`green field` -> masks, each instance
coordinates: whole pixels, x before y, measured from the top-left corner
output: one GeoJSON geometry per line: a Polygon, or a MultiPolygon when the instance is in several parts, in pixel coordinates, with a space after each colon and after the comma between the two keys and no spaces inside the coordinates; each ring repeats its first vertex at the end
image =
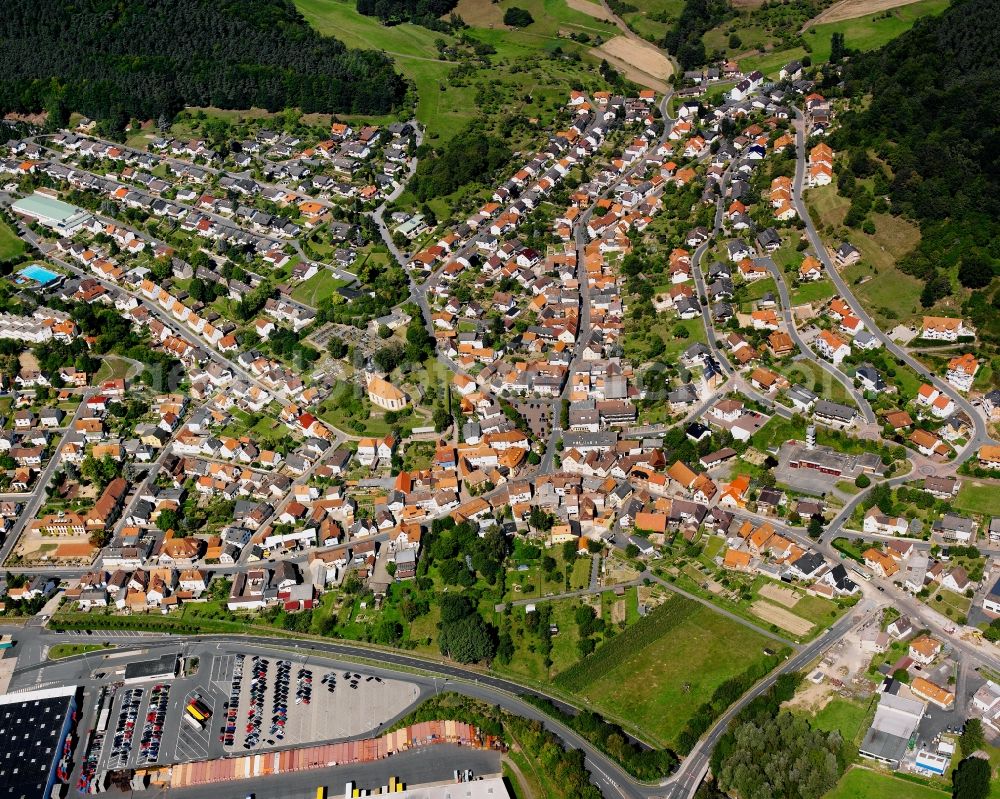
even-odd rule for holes
{"type": "Polygon", "coordinates": [[[331,272],[322,268],[317,274],[301,283],[293,289],[291,296],[297,301],[315,308],[321,299],[332,296],[338,288],[345,286],[346,282],[338,278],[331,272]]]}
{"type": "Polygon", "coordinates": [[[880,325],[889,329],[899,321],[911,320],[928,311],[921,306],[920,297],[924,282],[913,276],[904,273],[895,265],[919,243],[920,233],[916,226],[902,218],[886,214],[871,213],[870,217],[877,231],[870,235],[858,230],[848,230],[842,226],[850,201],[837,193],[836,186],[832,185],[808,190],[806,197],[810,213],[826,244],[835,247],[846,239],[856,246],[863,256],[860,262],[841,271],[844,280],[853,286],[853,291],[880,325]]]}
{"type": "Polygon", "coordinates": [[[868,714],[868,710],[865,705],[855,701],[838,698],[833,698],[811,718],[813,727],[826,732],[838,731],[846,742],[854,741],[862,731],[862,726],[868,714]]]}
{"type": "Polygon", "coordinates": [[[832,401],[851,405],[855,405],[845,386],[830,373],[814,361],[806,360],[797,360],[779,370],[793,384],[800,384],[822,396],[832,401]]]}
{"type": "Polygon", "coordinates": [[[949,5],[951,0],[919,0],[921,1],[891,9],[889,16],[877,20],[872,14],[852,19],[818,25],[808,29],[804,35],[812,47],[813,63],[828,61],[830,54],[830,41],[832,33],[843,33],[846,47],[853,50],[868,51],[880,47],[910,29],[919,17],[941,14],[949,5]]]}
{"type": "Polygon", "coordinates": [[[101,360],[101,367],[94,376],[94,382],[98,384],[108,380],[126,378],[133,368],[133,364],[111,355],[104,355],[101,360]]]}
{"type": "Polygon", "coordinates": [[[6,260],[21,255],[26,249],[24,241],[4,222],[0,220],[0,260],[6,260]]]}
{"type": "MultiPolygon", "coordinates": [[[[709,608],[700,605],[692,609],[665,635],[644,645],[639,643],[624,656],[602,664],[603,668],[577,692],[594,707],[641,730],[648,739],[668,745],[674,742],[695,709],[708,700],[722,682],[743,672],[762,655],[768,640],[746,626],[733,621],[709,608]]],[[[672,604],[689,601],[674,597],[667,601],[672,604]]]]}
{"type": "Polygon", "coordinates": [[[667,20],[675,20],[679,17],[684,5],[683,0],[635,0],[629,4],[639,9],[637,11],[624,13],[623,18],[629,26],[641,36],[659,43],[670,28],[670,24],[667,20]]]}
{"type": "Polygon", "coordinates": [[[949,795],[947,791],[935,789],[925,785],[886,774],[855,767],[849,770],[834,789],[826,795],[824,799],[941,799],[949,795]]]}
{"type": "Polygon", "coordinates": [[[102,650],[110,648],[108,644],[67,644],[63,643],[52,646],[48,652],[48,659],[55,660],[102,650]]]}
{"type": "Polygon", "coordinates": [[[995,484],[982,482],[965,478],[954,502],[955,509],[968,512],[992,516],[1000,516],[1000,487],[995,484]]]}
{"type": "Polygon", "coordinates": [[[823,302],[833,297],[836,293],[836,289],[831,280],[824,278],[824,279],[803,283],[796,288],[790,290],[790,299],[793,305],[800,305],[817,302],[823,302]]]}
{"type": "MultiPolygon", "coordinates": [[[[880,14],[861,16],[851,19],[821,24],[808,28],[802,35],[809,46],[813,65],[829,61],[831,34],[844,33],[846,47],[853,50],[866,51],[878,48],[910,29],[919,17],[940,14],[949,4],[951,0],[921,0],[919,2],[893,8],[885,18],[880,14]]],[[[808,54],[804,47],[797,46],[787,49],[770,51],[740,59],[741,68],[745,71],[757,69],[770,76],[776,75],[783,65],[794,59],[799,60],[808,54]]],[[[738,30],[744,43],[743,49],[763,43],[767,37],[751,25],[738,30]]],[[[706,45],[710,47],[725,46],[726,41],[721,29],[730,27],[728,23],[709,32],[705,37],[706,45]]]]}
{"type": "Polygon", "coordinates": [[[559,61],[546,57],[556,46],[583,53],[588,49],[556,35],[563,30],[608,38],[616,33],[613,27],[568,7],[563,0],[518,0],[517,5],[530,11],[537,22],[523,30],[508,30],[502,23],[503,6],[477,0],[460,5],[456,10],[471,27],[468,32],[479,41],[493,45],[498,52],[490,58],[490,67],[474,66],[471,74],[456,80],[450,77],[460,62],[443,60],[435,44],[439,40],[454,46],[456,37],[408,23],[383,27],[376,19],[358,14],[353,0],[294,0],[307,21],[321,33],[335,37],[350,47],[379,49],[391,56],[400,72],[414,83],[418,95],[416,117],[427,126],[428,139],[449,139],[473,119],[489,112],[488,103],[500,104],[508,114],[521,110],[540,116],[551,116],[565,101],[571,82],[585,77],[592,65],[559,61]],[[483,100],[483,92],[498,92],[496,99],[483,100]]]}

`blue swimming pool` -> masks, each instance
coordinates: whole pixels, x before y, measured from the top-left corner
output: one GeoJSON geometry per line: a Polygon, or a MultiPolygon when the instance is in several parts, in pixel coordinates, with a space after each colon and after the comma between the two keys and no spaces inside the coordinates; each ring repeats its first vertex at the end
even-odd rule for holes
{"type": "Polygon", "coordinates": [[[61,275],[36,264],[27,267],[20,271],[20,275],[38,283],[43,286],[48,284],[58,279],[61,275]]]}

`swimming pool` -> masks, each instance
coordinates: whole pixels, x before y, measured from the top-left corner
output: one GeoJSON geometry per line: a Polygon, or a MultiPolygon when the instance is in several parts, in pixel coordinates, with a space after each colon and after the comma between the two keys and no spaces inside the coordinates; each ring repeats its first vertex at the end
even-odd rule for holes
{"type": "Polygon", "coordinates": [[[20,271],[20,275],[34,281],[43,286],[48,284],[58,279],[61,275],[36,264],[27,267],[20,271]]]}

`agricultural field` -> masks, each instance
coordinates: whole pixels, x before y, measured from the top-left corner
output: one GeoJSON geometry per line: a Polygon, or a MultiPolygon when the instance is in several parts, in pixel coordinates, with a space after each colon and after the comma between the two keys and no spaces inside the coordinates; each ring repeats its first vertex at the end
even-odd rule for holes
{"type": "Polygon", "coordinates": [[[743,672],[763,655],[769,640],[751,629],[691,600],[672,596],[662,609],[645,618],[556,679],[557,685],[582,697],[599,710],[644,733],[645,737],[665,745],[673,743],[695,710],[707,700],[722,682],[743,672]]]}

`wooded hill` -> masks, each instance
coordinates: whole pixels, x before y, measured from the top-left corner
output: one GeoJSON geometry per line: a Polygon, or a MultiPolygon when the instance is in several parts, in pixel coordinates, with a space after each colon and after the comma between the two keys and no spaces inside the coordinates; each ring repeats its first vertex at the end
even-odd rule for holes
{"type": "MultiPolygon", "coordinates": [[[[856,98],[871,95],[870,104],[842,117],[843,126],[834,138],[834,149],[851,151],[848,167],[858,162],[878,171],[876,183],[886,181],[892,210],[920,223],[921,241],[917,249],[900,263],[901,269],[926,281],[923,303],[927,306],[950,293],[955,275],[966,288],[983,289],[990,284],[1000,259],[1000,129],[997,125],[1000,92],[995,65],[1000,61],[1000,0],[959,0],[940,16],[923,18],[910,30],[877,51],[853,56],[846,72],[848,94],[856,98]],[[862,155],[864,150],[873,151],[892,173],[862,155]]],[[[983,307],[987,297],[978,293],[971,302],[983,307]]],[[[1000,308],[1000,294],[993,294],[992,304],[1000,308]]],[[[969,309],[982,317],[984,307],[969,309]]],[[[1000,343],[999,325],[993,336],[1000,343]]]]}
{"type": "Polygon", "coordinates": [[[387,57],[375,51],[349,50],[338,40],[318,35],[304,20],[290,0],[5,0],[0,18],[0,111],[31,112],[46,109],[64,118],[71,110],[121,126],[130,116],[144,119],[171,116],[186,105],[231,108],[259,107],[274,111],[297,106],[305,112],[381,114],[393,110],[404,96],[405,84],[387,57]]]}

